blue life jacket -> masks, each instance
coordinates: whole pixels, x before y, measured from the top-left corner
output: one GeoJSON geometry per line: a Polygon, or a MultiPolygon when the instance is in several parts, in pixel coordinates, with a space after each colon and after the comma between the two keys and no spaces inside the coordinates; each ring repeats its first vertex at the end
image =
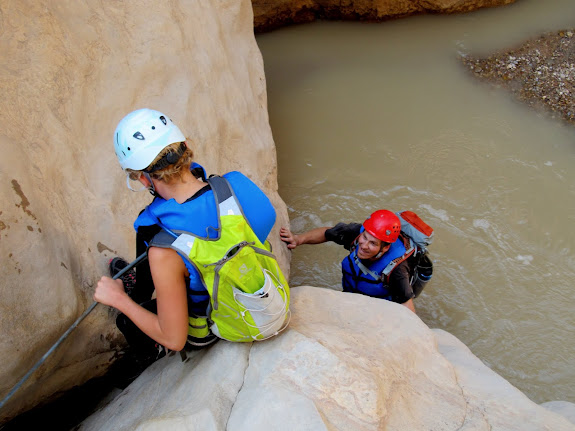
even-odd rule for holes
{"type": "MultiPolygon", "coordinates": [[[[157,196],[139,216],[134,223],[134,227],[137,231],[139,227],[157,225],[159,219],[163,225],[172,230],[178,230],[190,232],[202,238],[217,238],[218,212],[213,193],[211,189],[195,198],[180,204],[173,199],[167,201],[157,196]]],[[[236,197],[240,204],[243,215],[261,243],[265,241],[275,222],[276,215],[274,209],[266,195],[248,178],[239,172],[235,171],[223,175],[229,182],[236,197]]],[[[202,282],[200,274],[186,258],[182,257],[189,274],[188,293],[188,304],[189,312],[198,316],[205,316],[210,298],[202,282]]]]}
{"type": "Polygon", "coordinates": [[[354,242],[350,250],[350,254],[342,260],[342,283],[343,291],[348,292],[359,293],[373,297],[392,300],[392,294],[389,288],[389,278],[392,271],[402,262],[414,253],[415,249],[410,239],[400,235],[398,239],[393,243],[385,254],[380,258],[372,262],[364,260],[360,260],[357,256],[357,238],[354,242]]]}

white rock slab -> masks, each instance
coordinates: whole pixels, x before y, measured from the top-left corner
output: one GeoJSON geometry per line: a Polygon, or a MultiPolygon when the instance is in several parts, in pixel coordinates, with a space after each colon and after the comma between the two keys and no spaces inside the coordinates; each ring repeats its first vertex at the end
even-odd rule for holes
{"type": "Polygon", "coordinates": [[[82,423],[80,430],[227,430],[231,431],[306,430],[386,430],[390,431],[467,430],[574,430],[573,424],[564,417],[535,404],[517,389],[487,367],[456,338],[441,330],[431,330],[414,314],[401,305],[358,295],[305,286],[292,289],[292,319],[289,328],[276,338],[253,344],[235,344],[222,341],[208,349],[193,353],[189,362],[182,363],[178,355],[163,359],[147,370],[112,403],[82,423]]]}
{"type": "Polygon", "coordinates": [[[249,344],[235,344],[222,341],[207,349],[190,353],[188,362],[182,362],[180,355],[165,357],[152,365],[117,397],[113,402],[83,422],[80,429],[85,430],[156,430],[160,429],[173,430],[224,430],[236,397],[242,386],[250,348],[249,344]]]}

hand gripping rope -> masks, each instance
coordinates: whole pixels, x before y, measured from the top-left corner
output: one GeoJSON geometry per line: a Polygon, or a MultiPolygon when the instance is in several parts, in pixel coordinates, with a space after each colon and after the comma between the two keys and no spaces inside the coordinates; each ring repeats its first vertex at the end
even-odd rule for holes
{"type": "MultiPolygon", "coordinates": [[[[0,409],[2,409],[5,404],[24,383],[46,360],[67,337],[79,324],[83,320],[88,316],[99,303],[95,300],[89,307],[68,329],[45,354],[41,358],[22,378],[10,391],[0,403],[0,409]]],[[[131,269],[147,258],[147,251],[139,256],[113,277],[114,280],[119,278],[131,269]]]]}

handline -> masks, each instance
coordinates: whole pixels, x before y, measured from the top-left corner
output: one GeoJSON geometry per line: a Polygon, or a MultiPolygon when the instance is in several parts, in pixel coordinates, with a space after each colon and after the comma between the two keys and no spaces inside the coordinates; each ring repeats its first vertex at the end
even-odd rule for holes
{"type": "MultiPolygon", "coordinates": [[[[88,308],[68,329],[41,358],[21,379],[11,390],[7,395],[0,403],[0,408],[1,410],[6,403],[23,384],[45,361],[67,337],[79,324],[83,320],[88,316],[99,303],[95,300],[88,308]]],[[[114,280],[119,278],[131,269],[147,258],[147,251],[139,256],[120,271],[113,277],[114,280]]]]}

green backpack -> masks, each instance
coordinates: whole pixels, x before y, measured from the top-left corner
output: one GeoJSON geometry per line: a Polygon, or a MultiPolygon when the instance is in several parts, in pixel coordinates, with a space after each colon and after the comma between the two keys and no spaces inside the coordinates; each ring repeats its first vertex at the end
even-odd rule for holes
{"type": "Polygon", "coordinates": [[[241,207],[226,179],[215,175],[207,180],[212,189],[218,209],[218,238],[201,238],[189,232],[179,231],[172,231],[160,224],[164,230],[151,241],[150,246],[154,246],[173,249],[186,258],[200,273],[205,287],[210,297],[210,306],[206,316],[190,316],[188,334],[196,338],[208,337],[210,331],[219,338],[237,342],[245,342],[265,340],[277,334],[287,327],[290,315],[289,306],[289,287],[267,240],[263,244],[258,238],[249,225],[243,214],[241,207]]]}

